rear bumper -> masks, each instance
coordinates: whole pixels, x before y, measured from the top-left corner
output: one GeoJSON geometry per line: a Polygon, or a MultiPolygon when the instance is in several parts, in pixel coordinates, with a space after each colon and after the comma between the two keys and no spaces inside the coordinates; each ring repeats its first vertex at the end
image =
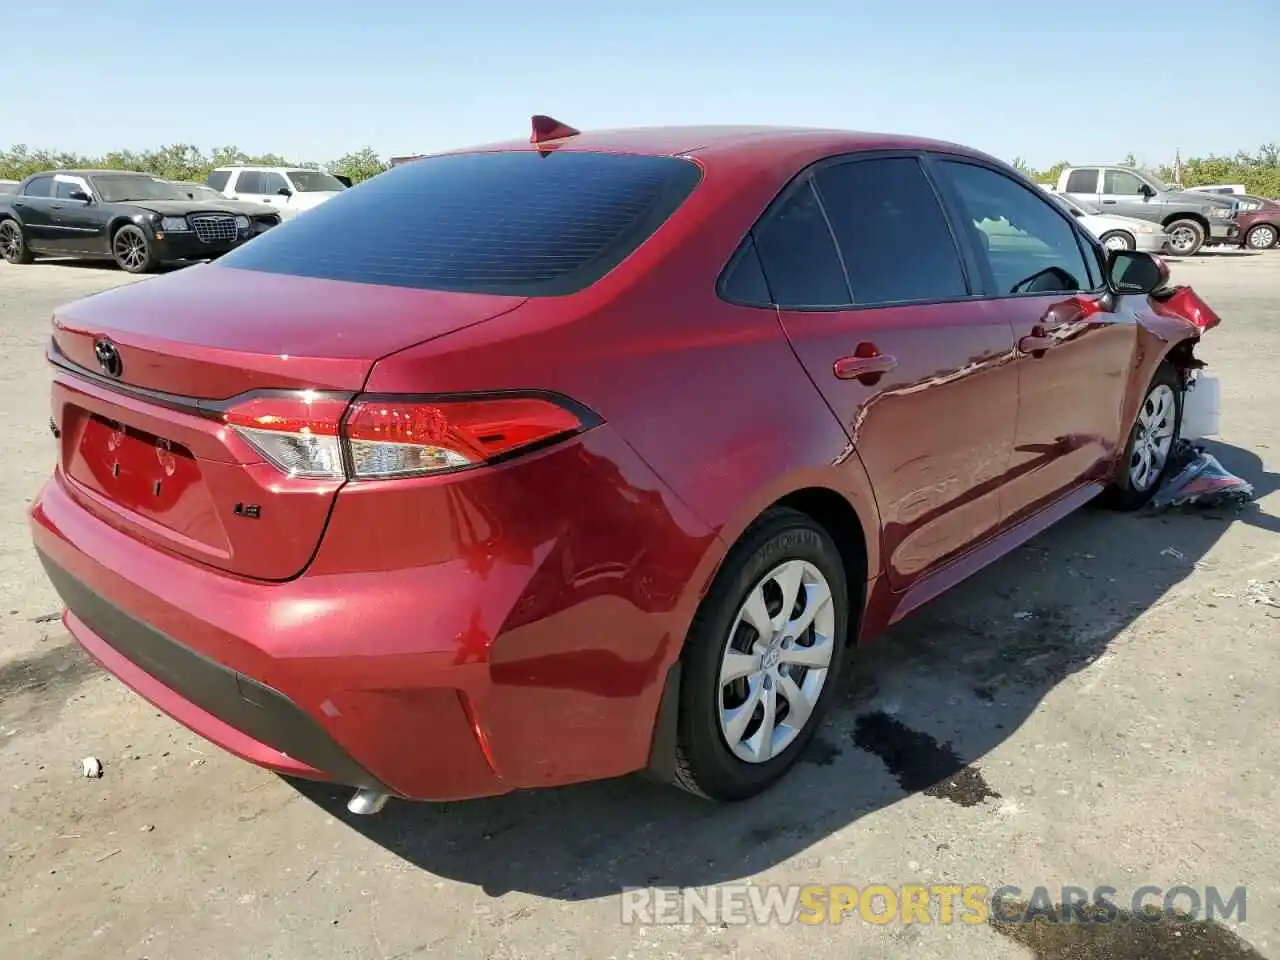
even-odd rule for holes
{"type": "Polygon", "coordinates": [[[716,539],[687,515],[669,513],[656,478],[605,426],[565,446],[449,483],[407,482],[340,493],[319,549],[305,575],[283,582],[247,580],[155,548],[86,511],[73,496],[61,471],[48,481],[30,512],[33,543],[67,609],[65,626],[90,654],[145,699],[197,733],[246,760],[286,774],[372,788],[413,799],[454,800],[621,775],[647,766],[665,681],[698,598],[698,575],[721,554],[716,539]]]}
{"type": "Polygon", "coordinates": [[[110,603],[67,572],[42,551],[37,551],[47,575],[67,608],[63,623],[93,658],[143,697],[232,753],[278,772],[315,779],[339,779],[344,783],[384,790],[385,786],[353,760],[320,726],[285,695],[195,652],[110,603]]]}

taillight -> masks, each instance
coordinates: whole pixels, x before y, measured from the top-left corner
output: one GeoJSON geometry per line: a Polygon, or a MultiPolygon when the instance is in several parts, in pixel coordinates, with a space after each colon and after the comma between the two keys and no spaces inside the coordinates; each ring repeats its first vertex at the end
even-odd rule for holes
{"type": "Polygon", "coordinates": [[[319,394],[309,391],[297,392],[263,394],[247,398],[224,412],[223,418],[242,437],[273,465],[292,476],[310,478],[341,478],[345,476],[339,432],[340,423],[350,397],[319,394]]]}
{"type": "Polygon", "coordinates": [[[473,468],[579,432],[590,425],[568,405],[544,396],[517,395],[485,398],[463,398],[425,401],[395,397],[362,396],[354,398],[304,392],[257,395],[231,407],[223,415],[226,422],[264,457],[282,471],[296,477],[372,479],[427,475],[473,468]]]}

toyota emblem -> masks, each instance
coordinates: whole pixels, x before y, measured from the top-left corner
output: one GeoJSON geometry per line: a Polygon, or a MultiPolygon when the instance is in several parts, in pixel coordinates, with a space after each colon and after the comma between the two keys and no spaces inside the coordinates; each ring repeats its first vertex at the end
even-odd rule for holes
{"type": "Polygon", "coordinates": [[[98,339],[94,345],[94,353],[101,370],[110,377],[117,378],[121,376],[123,369],[122,359],[115,345],[107,339],[98,339]]]}

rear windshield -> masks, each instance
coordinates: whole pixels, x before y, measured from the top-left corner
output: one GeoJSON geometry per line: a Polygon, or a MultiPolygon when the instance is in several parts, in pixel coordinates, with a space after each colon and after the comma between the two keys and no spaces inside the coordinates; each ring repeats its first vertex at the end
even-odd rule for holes
{"type": "Polygon", "coordinates": [[[646,240],[684,201],[700,178],[699,168],[690,161],[664,157],[558,151],[543,154],[531,151],[444,155],[401,164],[334,198],[220,259],[221,266],[343,281],[452,291],[528,296],[564,295],[590,286],[646,240]]]}

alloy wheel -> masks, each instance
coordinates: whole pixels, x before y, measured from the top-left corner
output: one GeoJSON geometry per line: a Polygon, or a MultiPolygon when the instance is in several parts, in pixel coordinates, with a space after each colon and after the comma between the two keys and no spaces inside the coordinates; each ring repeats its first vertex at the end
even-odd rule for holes
{"type": "Polygon", "coordinates": [[[1275,228],[1265,224],[1254,227],[1249,233],[1247,239],[1248,245],[1254,249],[1268,249],[1276,243],[1277,233],[1275,228]]]}
{"type": "Polygon", "coordinates": [[[117,233],[114,242],[114,251],[118,261],[128,270],[139,270],[147,261],[147,252],[145,239],[138,233],[129,229],[124,229],[117,233]]]}
{"type": "Polygon", "coordinates": [[[1172,388],[1166,384],[1161,383],[1154,386],[1145,399],[1135,425],[1129,465],[1129,478],[1131,486],[1137,491],[1145,491],[1151,488],[1159,477],[1167,461],[1172,445],[1177,413],[1176,400],[1172,388]]]}
{"type": "Polygon", "coordinates": [[[22,239],[18,228],[10,219],[0,224],[0,256],[9,261],[17,261],[22,248],[22,239]]]}
{"type": "Polygon", "coordinates": [[[789,560],[774,568],[752,588],[733,621],[722,661],[719,680],[719,710],[721,734],[736,757],[748,763],[764,763],[784,751],[806,727],[826,683],[833,656],[835,640],[835,611],[830,584],[816,566],[804,560],[789,560]]]}
{"type": "Polygon", "coordinates": [[[1104,245],[1106,249],[1126,251],[1132,249],[1131,245],[1125,236],[1118,234],[1107,238],[1104,245]]]}
{"type": "Polygon", "coordinates": [[[1196,247],[1197,237],[1194,229],[1185,225],[1180,225],[1173,228],[1169,236],[1169,245],[1175,253],[1188,253],[1196,247]]]}

